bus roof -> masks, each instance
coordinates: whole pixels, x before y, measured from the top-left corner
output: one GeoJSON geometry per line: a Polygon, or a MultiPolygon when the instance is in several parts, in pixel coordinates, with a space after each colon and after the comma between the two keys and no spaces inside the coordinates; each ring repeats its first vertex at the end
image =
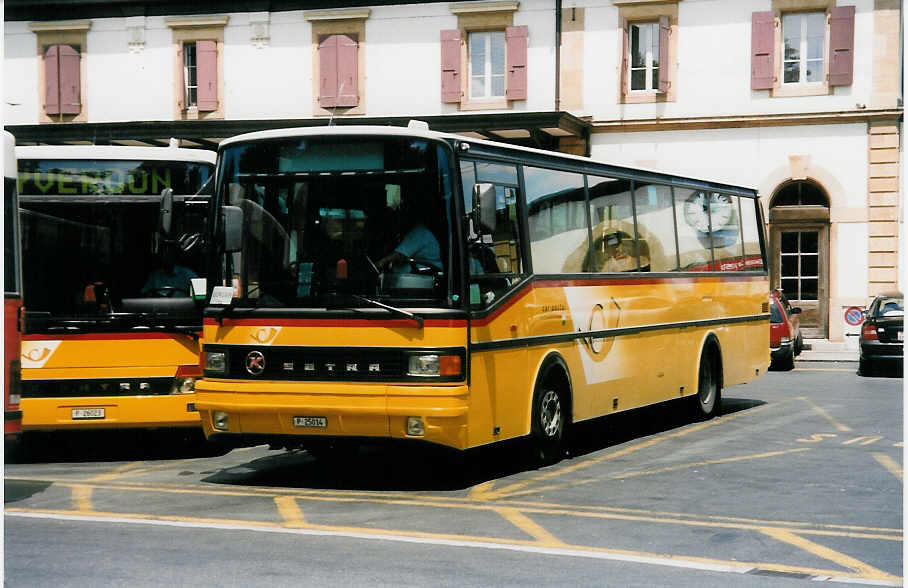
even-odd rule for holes
{"type": "Polygon", "coordinates": [[[730,188],[744,192],[752,192],[756,197],[756,188],[738,184],[733,185],[708,179],[681,175],[652,168],[632,166],[598,160],[588,157],[474,138],[456,134],[433,131],[426,128],[370,125],[344,125],[342,126],[326,126],[286,128],[252,132],[231,137],[220,142],[219,149],[238,143],[298,137],[325,136],[331,135],[338,136],[362,135],[418,137],[429,139],[466,142],[473,145],[510,150],[547,158],[567,160],[594,166],[603,166],[627,173],[641,172],[661,177],[668,181],[690,182],[716,185],[715,189],[730,188]]]}
{"type": "Polygon", "coordinates": [[[18,159],[67,159],[90,160],[152,160],[209,163],[214,164],[216,160],[216,152],[208,150],[166,147],[92,145],[63,146],[58,145],[44,145],[40,146],[20,146],[15,148],[18,159]]]}
{"type": "Polygon", "coordinates": [[[9,132],[4,130],[3,133],[4,151],[3,168],[4,177],[15,178],[16,176],[17,164],[15,146],[15,137],[9,132]]]}

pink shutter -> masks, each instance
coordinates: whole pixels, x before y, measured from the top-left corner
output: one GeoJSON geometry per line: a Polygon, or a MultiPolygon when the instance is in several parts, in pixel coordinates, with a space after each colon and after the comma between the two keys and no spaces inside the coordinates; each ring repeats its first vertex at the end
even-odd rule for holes
{"type": "Polygon", "coordinates": [[[338,35],[337,48],[337,69],[338,91],[337,106],[344,107],[353,107],[358,105],[358,83],[357,58],[358,44],[355,38],[345,35],[338,35]]]}
{"type": "Polygon", "coordinates": [[[620,94],[623,96],[627,94],[628,90],[628,79],[629,39],[629,24],[626,18],[621,18],[622,52],[619,77],[620,82],[620,94]]]}
{"type": "Polygon", "coordinates": [[[197,69],[197,80],[198,84],[197,103],[199,111],[215,111],[218,107],[218,83],[217,74],[218,70],[217,53],[217,41],[196,41],[197,69]]]}
{"type": "Polygon", "coordinates": [[[521,100],[527,98],[527,56],[528,26],[513,26],[506,28],[506,68],[507,76],[505,97],[510,100],[521,100]]]}
{"type": "Polygon", "coordinates": [[[48,115],[60,113],[60,101],[59,94],[60,80],[59,57],[59,46],[54,45],[47,48],[44,56],[45,76],[45,111],[48,115]]]}
{"type": "Polygon", "coordinates": [[[855,6],[837,6],[830,9],[830,42],[829,86],[836,86],[851,85],[853,80],[854,33],[855,27],[855,6]]]}
{"type": "Polygon", "coordinates": [[[78,114],[81,110],[80,57],[79,52],[69,45],[60,45],[59,49],[60,69],[59,86],[60,94],[60,114],[78,114]]]}
{"type": "Polygon", "coordinates": [[[184,44],[180,43],[177,55],[179,63],[178,86],[179,90],[178,95],[178,108],[182,110],[186,109],[185,104],[186,84],[184,76],[185,61],[184,54],[184,44]]]}
{"type": "Polygon", "coordinates": [[[751,87],[755,90],[772,89],[774,82],[774,55],[775,33],[775,17],[773,12],[769,11],[752,13],[752,44],[751,67],[751,87]]]}
{"type": "Polygon", "coordinates": [[[337,105],[338,93],[337,49],[338,41],[337,35],[331,35],[321,41],[319,48],[319,63],[320,71],[319,98],[319,105],[324,108],[333,107],[337,105]]]}
{"type": "Polygon", "coordinates": [[[443,103],[459,103],[461,99],[461,80],[460,76],[461,62],[461,39],[459,30],[441,30],[441,94],[443,103]]]}
{"type": "Polygon", "coordinates": [[[663,93],[667,92],[670,85],[669,44],[670,30],[670,21],[668,16],[660,16],[659,21],[659,68],[658,91],[663,93]]]}

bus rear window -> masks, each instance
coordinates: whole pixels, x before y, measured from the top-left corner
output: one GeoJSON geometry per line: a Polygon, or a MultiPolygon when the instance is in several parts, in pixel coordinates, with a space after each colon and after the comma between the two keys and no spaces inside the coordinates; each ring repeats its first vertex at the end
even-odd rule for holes
{"type": "Polygon", "coordinates": [[[190,195],[198,193],[213,174],[213,165],[208,163],[152,160],[130,161],[126,160],[20,159],[18,165],[19,170],[18,189],[20,195],[70,195],[74,196],[101,195],[141,196],[158,195],[166,188],[172,189],[175,194],[190,195]]]}

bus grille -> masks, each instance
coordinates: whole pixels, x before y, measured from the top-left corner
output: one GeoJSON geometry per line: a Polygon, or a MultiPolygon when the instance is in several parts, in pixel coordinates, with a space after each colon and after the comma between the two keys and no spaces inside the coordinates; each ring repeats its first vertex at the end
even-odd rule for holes
{"type": "Polygon", "coordinates": [[[133,396],[151,396],[168,395],[173,392],[174,378],[170,377],[163,378],[61,380],[33,380],[21,382],[22,398],[102,397],[133,396]]]}

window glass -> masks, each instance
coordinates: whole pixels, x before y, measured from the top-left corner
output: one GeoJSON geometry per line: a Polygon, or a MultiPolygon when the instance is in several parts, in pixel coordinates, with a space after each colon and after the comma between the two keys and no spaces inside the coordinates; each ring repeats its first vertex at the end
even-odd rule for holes
{"type": "Polygon", "coordinates": [[[653,23],[630,24],[630,90],[652,90],[658,88],[659,72],[659,23],[653,23]]]}
{"type": "Polygon", "coordinates": [[[505,93],[505,33],[501,31],[489,31],[485,32],[469,32],[470,98],[484,98],[503,97],[505,93]]]}
{"type": "Polygon", "coordinates": [[[198,90],[197,73],[197,64],[196,43],[184,43],[183,48],[184,63],[185,105],[187,108],[197,106],[197,94],[198,90]]]}
{"type": "Polygon", "coordinates": [[[18,207],[16,196],[16,187],[14,179],[4,177],[4,233],[5,237],[4,274],[5,293],[17,293],[19,289],[19,265],[18,261],[19,249],[18,222],[17,223],[18,207]]]}
{"type": "Polygon", "coordinates": [[[465,209],[469,213],[473,208],[474,195],[482,193],[494,195],[495,214],[492,227],[481,226],[478,222],[470,221],[466,246],[469,277],[469,300],[471,308],[483,308],[492,304],[517,283],[524,272],[522,258],[517,207],[517,187],[489,181],[489,177],[516,181],[516,166],[509,166],[462,160],[461,171],[465,209]]]}
{"type": "Polygon", "coordinates": [[[825,12],[783,14],[782,18],[783,65],[783,83],[803,83],[822,82],[825,74],[824,58],[825,54],[826,20],[825,12]]]}
{"type": "Polygon", "coordinates": [[[618,272],[637,271],[637,245],[634,225],[631,186],[630,180],[592,176],[588,176],[590,203],[590,215],[592,226],[592,247],[583,265],[583,272],[618,272]]]}
{"type": "Polygon", "coordinates": [[[529,167],[524,167],[524,176],[527,194],[530,245],[535,273],[574,273],[582,271],[584,260],[589,252],[589,243],[585,209],[584,177],[579,174],[529,167]]]}
{"type": "Polygon", "coordinates": [[[743,270],[742,255],[742,244],[738,205],[738,197],[712,192],[710,200],[710,216],[712,223],[712,240],[714,267],[715,271],[739,271],[743,270]]]}
{"type": "Polygon", "coordinates": [[[712,268],[711,250],[711,243],[709,231],[709,203],[710,197],[709,193],[696,190],[684,189],[675,189],[676,205],[675,210],[681,271],[708,271],[712,268]]]}
{"type": "Polygon", "coordinates": [[[757,203],[754,199],[748,198],[740,198],[740,207],[742,226],[742,234],[744,250],[745,270],[763,270],[763,263],[760,242],[760,232],[763,228],[758,225],[756,213],[756,207],[757,203]]]}
{"type": "Polygon", "coordinates": [[[203,162],[188,162],[153,160],[118,160],[34,159],[20,159],[18,165],[18,190],[21,195],[68,195],[77,196],[94,195],[159,196],[163,189],[170,188],[178,195],[192,195],[198,193],[213,174],[214,164],[203,162]]]}
{"type": "Polygon", "coordinates": [[[641,266],[641,270],[658,272],[675,271],[677,267],[677,260],[675,240],[674,218],[671,189],[663,185],[636,183],[635,188],[635,202],[641,266]]]}

